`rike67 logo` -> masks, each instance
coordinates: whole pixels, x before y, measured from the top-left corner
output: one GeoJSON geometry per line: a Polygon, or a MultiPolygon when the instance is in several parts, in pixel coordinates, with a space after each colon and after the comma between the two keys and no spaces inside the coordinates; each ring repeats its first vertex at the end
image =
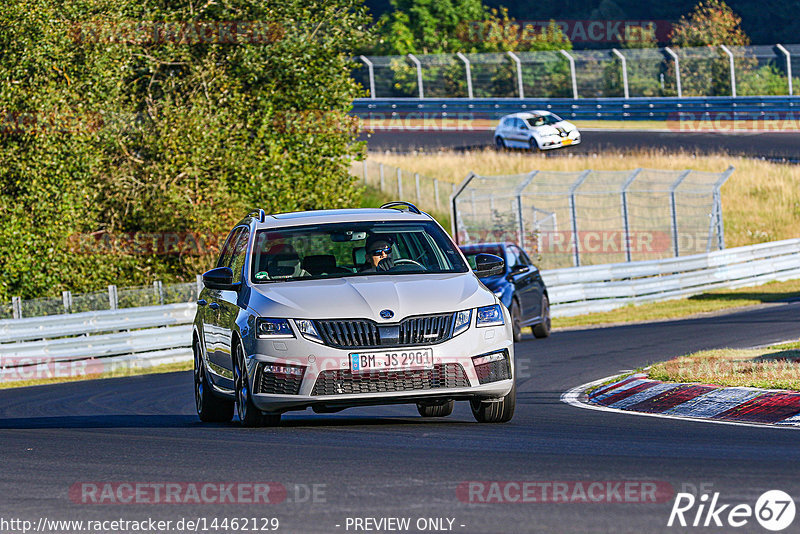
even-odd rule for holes
{"type": "Polygon", "coordinates": [[[716,492],[711,495],[704,493],[697,498],[692,493],[677,493],[670,515],[667,526],[698,527],[720,527],[727,526],[735,528],[744,527],[754,518],[764,528],[770,531],[780,531],[786,529],[794,520],[796,511],[794,502],[791,496],[782,490],[771,490],[762,494],[756,501],[754,507],[746,503],[734,504],[719,504],[720,493],[716,492]]]}

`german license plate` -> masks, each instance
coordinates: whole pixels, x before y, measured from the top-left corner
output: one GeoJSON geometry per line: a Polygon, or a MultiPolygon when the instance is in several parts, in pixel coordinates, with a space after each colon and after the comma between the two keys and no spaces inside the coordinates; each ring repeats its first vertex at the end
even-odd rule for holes
{"type": "Polygon", "coordinates": [[[431,348],[419,348],[417,349],[386,351],[377,351],[354,353],[350,353],[350,368],[353,373],[363,373],[377,371],[395,371],[433,368],[433,352],[431,348]]]}
{"type": "Polygon", "coordinates": [[[564,146],[572,144],[572,139],[568,138],[564,138],[562,142],[562,146],[563,144],[564,146]]]}

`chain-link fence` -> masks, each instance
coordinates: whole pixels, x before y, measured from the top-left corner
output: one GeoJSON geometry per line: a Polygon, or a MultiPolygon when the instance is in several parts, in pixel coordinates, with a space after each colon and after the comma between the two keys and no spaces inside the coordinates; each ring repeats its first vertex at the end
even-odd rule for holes
{"type": "Polygon", "coordinates": [[[526,174],[502,176],[480,176],[472,173],[458,186],[451,203],[453,233],[460,244],[509,241],[518,243],[535,256],[543,269],[657,259],[707,252],[724,248],[724,234],[720,188],[733,171],[732,167],[722,173],[637,169],[630,171],[587,171],[577,172],[535,171],[526,174]]]}
{"type": "Polygon", "coordinates": [[[148,286],[138,286],[121,288],[111,285],[104,291],[73,294],[69,291],[63,291],[61,298],[46,298],[24,299],[15,296],[10,303],[0,303],[0,319],[13,319],[94,311],[98,311],[191,302],[196,301],[202,288],[202,279],[199,275],[195,282],[163,285],[159,280],[148,286]]]}
{"type": "Polygon", "coordinates": [[[671,47],[645,49],[575,50],[503,53],[388,56],[360,56],[354,76],[369,92],[370,98],[554,98],[725,96],[791,95],[798,84],[792,73],[800,74],[800,45],[777,45],[751,46],[712,46],[685,48],[671,47]]]}

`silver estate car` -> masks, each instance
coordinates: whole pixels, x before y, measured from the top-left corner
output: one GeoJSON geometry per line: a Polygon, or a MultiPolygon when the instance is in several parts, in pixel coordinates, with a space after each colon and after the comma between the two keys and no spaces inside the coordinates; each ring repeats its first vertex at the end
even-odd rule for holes
{"type": "Polygon", "coordinates": [[[508,309],[477,278],[504,272],[504,259],[486,253],[477,256],[473,273],[460,250],[434,219],[406,202],[393,202],[376,209],[327,210],[268,215],[258,209],[234,227],[221,250],[217,266],[205,273],[193,328],[194,380],[197,413],[202,421],[229,422],[236,411],[244,426],[276,425],[285,411],[311,409],[318,413],[332,413],[349,407],[401,403],[415,404],[424,418],[451,415],[456,400],[468,401],[477,422],[505,422],[511,420],[515,405],[513,332],[508,309]]]}

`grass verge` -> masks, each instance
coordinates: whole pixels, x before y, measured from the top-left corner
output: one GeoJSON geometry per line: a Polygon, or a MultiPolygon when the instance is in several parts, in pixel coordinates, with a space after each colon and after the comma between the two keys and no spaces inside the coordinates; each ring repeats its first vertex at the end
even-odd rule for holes
{"type": "Polygon", "coordinates": [[[782,282],[771,282],[763,285],[729,290],[715,290],[686,298],[633,306],[627,306],[607,312],[590,314],[572,317],[552,318],[552,327],[573,327],[672,319],[687,317],[693,315],[792,299],[800,298],[800,279],[782,282]]]}
{"type": "Polygon", "coordinates": [[[68,382],[75,382],[89,380],[113,378],[142,375],[166,373],[190,370],[193,368],[193,362],[186,362],[167,364],[144,368],[136,367],[125,367],[102,373],[81,375],[70,377],[60,377],[12,381],[0,381],[0,389],[8,389],[39,385],[44,385],[68,382]]]}
{"type": "Polygon", "coordinates": [[[702,383],[725,386],[753,387],[771,389],[783,389],[800,391],[800,341],[761,349],[721,349],[697,352],[654,365],[648,371],[648,378],[662,381],[677,382],[702,383]]]}

